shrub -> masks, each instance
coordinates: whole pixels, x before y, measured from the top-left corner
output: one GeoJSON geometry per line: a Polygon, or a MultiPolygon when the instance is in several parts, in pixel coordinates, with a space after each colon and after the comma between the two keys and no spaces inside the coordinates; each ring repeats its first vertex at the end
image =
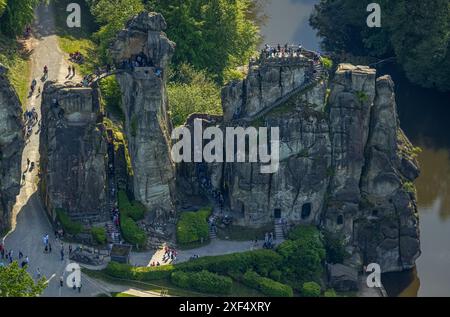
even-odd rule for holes
{"type": "Polygon", "coordinates": [[[313,281],[320,280],[323,270],[323,263],[325,259],[325,248],[323,244],[319,230],[312,226],[299,226],[290,233],[289,238],[295,240],[287,240],[277,247],[277,251],[283,258],[283,265],[281,267],[283,272],[283,276],[286,281],[295,281],[296,285],[299,281],[301,286],[305,281],[313,281]]]}
{"type": "Polygon", "coordinates": [[[187,64],[182,64],[172,76],[171,82],[168,86],[168,92],[170,103],[170,108],[171,116],[174,126],[179,126],[185,123],[188,117],[194,113],[204,113],[214,115],[221,115],[223,112],[221,106],[220,87],[213,81],[209,78],[206,72],[197,70],[187,64]]]}
{"type": "Polygon", "coordinates": [[[71,220],[69,216],[67,214],[63,209],[58,208],[54,211],[56,211],[58,221],[60,222],[64,230],[70,234],[76,235],[77,234],[81,233],[83,230],[83,226],[81,223],[71,220]]]}
{"type": "Polygon", "coordinates": [[[256,289],[260,291],[264,294],[268,296],[277,297],[293,297],[293,291],[291,287],[268,278],[262,277],[255,272],[251,271],[247,271],[244,275],[243,279],[243,283],[249,287],[256,289]]]}
{"type": "Polygon", "coordinates": [[[100,81],[99,85],[101,93],[102,99],[105,105],[107,111],[115,116],[122,121],[125,121],[125,116],[122,110],[122,96],[120,87],[115,76],[111,76],[105,78],[100,81]]]}
{"type": "Polygon", "coordinates": [[[321,61],[324,67],[325,68],[329,70],[331,70],[333,66],[333,62],[330,58],[321,56],[321,61]]]}
{"type": "Polygon", "coordinates": [[[107,241],[107,235],[106,231],[104,227],[96,227],[91,229],[91,234],[95,242],[101,245],[106,243],[107,241]]]}
{"type": "Polygon", "coordinates": [[[203,209],[196,212],[186,212],[182,213],[178,222],[177,227],[177,239],[178,243],[186,245],[203,240],[207,240],[209,237],[209,229],[208,225],[207,220],[210,215],[212,210],[210,208],[206,209],[203,209]]]}
{"type": "Polygon", "coordinates": [[[131,265],[125,264],[121,264],[113,261],[108,263],[107,267],[105,268],[105,272],[106,274],[116,278],[127,279],[133,279],[134,277],[133,272],[133,268],[131,265]]]}
{"type": "Polygon", "coordinates": [[[282,257],[273,250],[258,250],[246,252],[217,256],[205,257],[177,264],[177,269],[184,271],[200,271],[205,270],[221,274],[238,273],[243,274],[249,270],[253,270],[263,275],[267,272],[270,272],[279,268],[282,263],[282,257]]]}
{"type": "Polygon", "coordinates": [[[278,270],[274,270],[270,272],[270,278],[276,281],[281,281],[282,276],[282,272],[278,270]]]}
{"type": "Polygon", "coordinates": [[[119,191],[118,196],[119,209],[122,217],[129,217],[136,221],[142,220],[145,216],[145,208],[141,203],[136,201],[130,202],[127,195],[125,191],[119,191]]]}
{"type": "Polygon", "coordinates": [[[138,247],[145,247],[147,238],[145,232],[141,229],[138,226],[132,218],[128,217],[122,217],[120,222],[121,230],[123,236],[126,241],[138,247]]]}
{"type": "Polygon", "coordinates": [[[335,289],[329,289],[324,292],[324,297],[337,297],[337,295],[335,291],[333,290],[335,289]]]}
{"type": "Polygon", "coordinates": [[[145,281],[160,280],[169,278],[174,270],[174,266],[172,265],[163,265],[165,266],[153,267],[141,267],[133,268],[134,277],[136,280],[145,281]]]}
{"type": "Polygon", "coordinates": [[[185,272],[180,271],[172,273],[171,278],[172,283],[173,283],[179,287],[187,289],[192,289],[197,291],[206,293],[225,294],[230,294],[232,286],[232,281],[230,277],[221,276],[217,274],[206,271],[196,272],[185,272]]]}
{"type": "Polygon", "coordinates": [[[328,263],[336,264],[337,263],[343,263],[344,259],[345,259],[346,253],[343,241],[338,237],[332,234],[333,233],[326,232],[324,235],[324,241],[326,252],[326,259],[328,263]]]}
{"type": "Polygon", "coordinates": [[[174,270],[174,266],[171,265],[155,267],[137,267],[137,268],[127,264],[122,264],[115,262],[109,262],[105,270],[105,273],[113,277],[117,278],[134,280],[145,281],[160,280],[169,278],[174,270]]]}
{"type": "Polygon", "coordinates": [[[321,287],[315,282],[307,282],[305,283],[304,283],[301,289],[301,295],[305,297],[319,297],[321,292],[321,287]]]}

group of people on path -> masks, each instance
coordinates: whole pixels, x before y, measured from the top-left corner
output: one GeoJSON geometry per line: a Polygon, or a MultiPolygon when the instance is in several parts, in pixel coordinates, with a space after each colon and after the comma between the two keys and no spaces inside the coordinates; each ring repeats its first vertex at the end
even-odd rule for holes
{"type": "Polygon", "coordinates": [[[30,139],[29,138],[32,134],[33,128],[37,123],[39,128],[40,128],[40,124],[41,124],[36,110],[34,106],[31,111],[25,111],[24,115],[25,127],[24,125],[26,139],[30,139]]]}
{"type": "MultiPolygon", "coordinates": [[[[1,256],[0,267],[5,265],[5,263],[3,263],[3,259],[9,262],[9,264],[13,263],[15,259],[14,257],[14,253],[13,249],[7,250],[3,243],[0,243],[0,254],[1,256]]],[[[17,262],[20,263],[21,268],[26,268],[28,265],[30,261],[28,256],[24,256],[24,254],[19,250],[17,258],[17,262]]]]}
{"type": "Polygon", "coordinates": [[[265,237],[263,247],[265,249],[273,249],[274,247],[274,233],[272,232],[268,233],[265,233],[265,237]]]}

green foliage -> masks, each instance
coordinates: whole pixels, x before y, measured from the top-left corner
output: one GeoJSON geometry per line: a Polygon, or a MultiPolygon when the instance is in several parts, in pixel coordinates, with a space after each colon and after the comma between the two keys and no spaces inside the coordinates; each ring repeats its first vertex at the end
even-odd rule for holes
{"type": "Polygon", "coordinates": [[[0,29],[2,33],[12,38],[16,36],[22,35],[25,29],[26,25],[31,23],[34,18],[34,8],[38,5],[41,0],[7,0],[5,5],[5,0],[0,0],[0,29]]]}
{"type": "Polygon", "coordinates": [[[325,297],[338,297],[335,291],[333,290],[335,289],[329,289],[325,291],[323,295],[325,297]]]}
{"type": "Polygon", "coordinates": [[[367,5],[372,0],[322,0],[316,7],[310,19],[312,27],[318,31],[318,35],[323,39],[322,46],[326,51],[336,53],[347,52],[357,56],[371,56],[383,59],[395,56],[398,62],[402,67],[410,81],[424,87],[433,87],[443,90],[450,90],[450,21],[450,12],[448,0],[435,0],[431,1],[415,0],[379,0],[382,12],[382,28],[368,28],[366,24],[367,14],[366,9],[367,5]]]}
{"type": "Polygon", "coordinates": [[[104,272],[112,277],[124,279],[144,281],[149,281],[168,279],[174,270],[174,266],[170,265],[161,266],[157,267],[134,267],[130,265],[117,263],[118,262],[109,262],[104,272]]]}
{"type": "Polygon", "coordinates": [[[141,203],[136,201],[130,202],[127,195],[125,191],[119,191],[118,196],[118,201],[120,213],[122,217],[129,217],[136,221],[142,220],[145,216],[146,209],[145,208],[141,203]]]}
{"type": "Polygon", "coordinates": [[[102,60],[106,61],[109,59],[107,51],[112,41],[120,30],[123,29],[126,22],[135,15],[143,11],[144,7],[141,0],[91,0],[90,2],[91,12],[101,26],[99,30],[95,34],[95,38],[99,43],[99,52],[102,60]]]}
{"type": "Polygon", "coordinates": [[[337,263],[343,263],[344,260],[347,253],[346,253],[344,244],[343,240],[338,237],[338,236],[333,234],[327,231],[324,235],[324,241],[326,252],[326,259],[328,263],[336,264],[337,263]]]}
{"type": "Polygon", "coordinates": [[[407,192],[411,194],[416,195],[417,191],[416,192],[416,188],[413,182],[407,181],[403,183],[403,189],[407,192]]]}
{"type": "Polygon", "coordinates": [[[319,297],[321,293],[321,289],[320,285],[315,282],[308,282],[304,283],[301,289],[301,295],[304,297],[319,297]]]}
{"type": "Polygon", "coordinates": [[[194,113],[204,113],[214,115],[221,115],[222,113],[220,94],[220,87],[214,81],[210,79],[205,71],[199,71],[187,64],[181,64],[175,73],[170,78],[171,82],[168,86],[168,93],[170,104],[170,108],[171,116],[174,126],[179,126],[184,124],[189,116],[194,113]]]}
{"type": "Polygon", "coordinates": [[[177,48],[173,60],[176,65],[188,63],[199,69],[206,69],[209,73],[217,75],[218,82],[222,82],[224,70],[229,69],[234,69],[238,66],[246,64],[255,51],[260,40],[259,29],[255,22],[259,14],[258,9],[251,0],[168,0],[162,1],[150,0],[147,7],[152,11],[161,12],[167,21],[168,27],[167,33],[170,39],[177,43],[177,48]]]}
{"type": "Polygon", "coordinates": [[[127,216],[121,218],[120,227],[121,225],[121,231],[123,236],[126,241],[134,245],[136,245],[140,248],[142,248],[146,246],[147,237],[145,232],[141,229],[139,227],[133,219],[127,216]]]}
{"type": "Polygon", "coordinates": [[[46,279],[42,277],[39,281],[35,282],[25,268],[20,268],[17,262],[14,262],[8,266],[0,267],[0,297],[36,297],[42,294],[42,293],[46,287],[46,279]]]}
{"type": "Polygon", "coordinates": [[[91,229],[91,234],[93,238],[96,243],[102,245],[106,243],[107,241],[107,235],[106,231],[104,227],[95,227],[91,229]]]}
{"type": "Polygon", "coordinates": [[[271,272],[280,268],[282,263],[282,257],[273,250],[257,250],[246,252],[217,256],[205,257],[177,264],[177,269],[184,271],[200,271],[205,270],[224,275],[232,273],[237,273],[244,274],[247,270],[252,270],[266,277],[271,272]]]}
{"type": "Polygon", "coordinates": [[[71,220],[69,216],[67,214],[63,209],[58,208],[55,210],[57,217],[58,221],[60,222],[64,230],[70,234],[76,235],[77,234],[81,233],[83,230],[83,226],[81,223],[71,220]]]}
{"type": "Polygon", "coordinates": [[[17,41],[6,37],[0,33],[0,63],[7,67],[8,69],[7,77],[17,93],[23,107],[26,107],[29,84],[29,79],[31,71],[29,57],[28,53],[23,51],[17,41]]]}
{"type": "Polygon", "coordinates": [[[181,288],[190,289],[205,293],[222,294],[230,294],[233,282],[230,277],[221,276],[207,271],[193,272],[186,272],[178,271],[173,273],[172,272],[171,280],[174,284],[181,288]]]}
{"type": "Polygon", "coordinates": [[[268,278],[262,277],[255,272],[251,271],[247,271],[243,277],[243,283],[248,286],[252,288],[256,289],[260,291],[264,294],[271,297],[293,297],[293,291],[291,287],[268,278]]]}
{"type": "Polygon", "coordinates": [[[0,0],[0,19],[3,14],[6,8],[7,2],[7,0],[0,0]]]}
{"type": "Polygon", "coordinates": [[[333,61],[329,58],[325,57],[321,57],[321,61],[323,65],[326,69],[331,70],[333,67],[333,61]]]}
{"type": "Polygon", "coordinates": [[[212,212],[211,208],[206,208],[200,210],[196,212],[183,212],[177,224],[177,243],[186,245],[203,240],[203,241],[207,241],[209,237],[209,227],[207,221],[212,212]]]}
{"type": "Polygon", "coordinates": [[[107,77],[101,80],[99,85],[101,92],[102,100],[104,103],[107,112],[113,115],[117,118],[123,122],[126,119],[122,110],[122,96],[120,87],[115,75],[113,76],[107,77]]]}
{"type": "Polygon", "coordinates": [[[288,281],[297,285],[301,284],[306,281],[319,281],[323,272],[323,265],[325,258],[325,248],[322,241],[321,235],[318,229],[312,226],[299,226],[290,233],[289,239],[278,246],[277,251],[283,258],[283,265],[281,266],[283,273],[283,278],[288,281]]]}

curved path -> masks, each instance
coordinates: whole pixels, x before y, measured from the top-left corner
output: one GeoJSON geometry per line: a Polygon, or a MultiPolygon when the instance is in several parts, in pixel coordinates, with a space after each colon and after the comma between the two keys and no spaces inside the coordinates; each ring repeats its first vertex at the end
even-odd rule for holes
{"type": "MultiPolygon", "coordinates": [[[[20,250],[30,261],[28,272],[35,277],[38,267],[43,275],[50,281],[43,296],[91,296],[101,293],[105,293],[105,288],[95,281],[83,275],[82,282],[82,290],[80,294],[66,287],[59,288],[59,279],[68,263],[67,258],[68,246],[65,246],[66,254],[64,261],[60,259],[61,242],[55,240],[52,227],[42,205],[38,192],[38,167],[27,173],[13,209],[12,228],[4,239],[6,250],[13,250],[13,256],[16,260],[20,250]],[[43,254],[44,247],[42,239],[45,234],[49,234],[53,252],[49,254],[43,254]]],[[[62,82],[66,81],[68,64],[58,45],[58,41],[55,31],[55,25],[53,7],[41,5],[36,10],[36,20],[33,27],[34,35],[32,42],[33,52],[31,58],[32,68],[30,82],[34,77],[38,82],[38,87],[43,87],[44,82],[41,78],[43,74],[43,69],[46,64],[49,68],[49,80],[62,82]]],[[[31,138],[27,141],[22,158],[22,172],[27,170],[27,158],[38,166],[40,158],[39,149],[39,128],[35,125],[31,138]]],[[[40,119],[41,115],[40,107],[41,101],[41,96],[37,94],[37,87],[35,94],[28,99],[27,109],[30,110],[35,107],[40,119]]]]}

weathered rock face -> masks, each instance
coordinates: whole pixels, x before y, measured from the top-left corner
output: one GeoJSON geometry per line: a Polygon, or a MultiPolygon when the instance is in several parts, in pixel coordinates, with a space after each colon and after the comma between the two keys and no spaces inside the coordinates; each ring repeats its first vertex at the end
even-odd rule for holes
{"type": "Polygon", "coordinates": [[[61,85],[50,82],[44,86],[42,105],[42,130],[40,135],[41,171],[41,194],[47,210],[54,220],[56,208],[64,209],[72,219],[90,220],[96,222],[108,219],[106,188],[106,163],[107,147],[101,125],[96,124],[99,108],[98,95],[97,91],[90,88],[82,88],[69,83],[61,85]]]}
{"type": "MultiPolygon", "coordinates": [[[[352,256],[347,264],[357,267],[363,263],[378,263],[384,272],[401,270],[411,268],[420,253],[418,223],[412,181],[419,175],[417,163],[413,157],[413,147],[400,129],[397,117],[393,81],[387,76],[376,79],[376,71],[367,67],[344,64],[339,67],[331,83],[327,111],[317,105],[324,105],[326,97],[322,92],[329,88],[325,82],[319,82],[308,91],[299,93],[254,121],[245,124],[280,128],[280,168],[275,174],[260,174],[260,163],[179,164],[178,183],[182,191],[190,195],[204,194],[211,202],[215,202],[217,193],[222,193],[224,198],[224,209],[235,217],[235,224],[250,227],[259,227],[272,223],[277,219],[283,219],[292,224],[314,224],[341,237],[345,241],[352,256]]],[[[192,130],[194,119],[201,119],[204,127],[219,126],[224,132],[226,127],[236,125],[228,109],[235,109],[229,105],[239,104],[245,81],[226,87],[223,92],[225,119],[193,115],[186,125],[192,130]]],[[[273,85],[279,87],[279,83],[274,80],[273,85]]]]}
{"type": "Polygon", "coordinates": [[[164,19],[160,14],[144,12],[132,19],[125,30],[121,31],[111,49],[111,53],[117,65],[140,54],[145,56],[148,61],[148,67],[136,67],[130,72],[126,72],[116,75],[121,88],[123,101],[123,109],[126,119],[125,129],[127,137],[133,172],[133,186],[135,199],[141,202],[150,210],[155,210],[162,214],[174,211],[172,200],[174,181],[174,167],[170,155],[170,125],[167,113],[166,75],[165,70],[174,50],[175,44],[168,40],[164,32],[166,25],[164,19]]]}
{"type": "Polygon", "coordinates": [[[11,211],[20,190],[22,152],[24,147],[23,130],[23,123],[21,119],[22,111],[19,99],[17,95],[6,77],[7,69],[0,64],[0,176],[0,232],[8,228],[10,224],[11,211]]]}

